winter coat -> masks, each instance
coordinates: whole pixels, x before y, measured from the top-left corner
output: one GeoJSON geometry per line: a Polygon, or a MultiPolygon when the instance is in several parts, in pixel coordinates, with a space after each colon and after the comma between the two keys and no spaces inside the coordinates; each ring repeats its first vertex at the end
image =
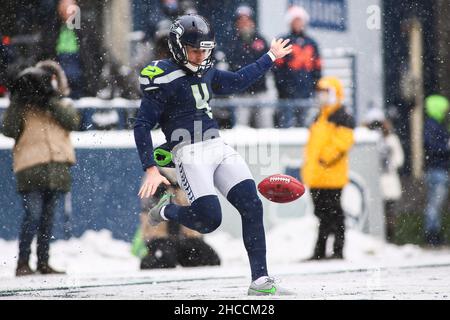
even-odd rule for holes
{"type": "Polygon", "coordinates": [[[436,169],[449,170],[450,164],[450,134],[445,125],[440,123],[436,120],[429,117],[427,117],[425,121],[424,128],[424,138],[425,160],[425,169],[436,169]]]}
{"type": "Polygon", "coordinates": [[[311,38],[303,34],[296,34],[292,33],[280,37],[286,39],[290,39],[290,42],[293,46],[292,53],[283,58],[275,60],[275,65],[273,69],[274,74],[279,97],[283,99],[304,99],[311,98],[314,94],[316,84],[321,77],[321,60],[317,43],[311,38]]]}
{"type": "Polygon", "coordinates": [[[344,109],[339,105],[323,107],[317,119],[311,126],[309,132],[309,137],[304,154],[305,163],[301,171],[301,175],[304,183],[310,188],[315,189],[341,189],[349,182],[348,165],[348,153],[354,142],[353,130],[355,126],[354,120],[352,116],[346,113],[344,109]]]}
{"type": "Polygon", "coordinates": [[[403,150],[397,135],[390,133],[384,138],[380,144],[380,152],[382,159],[382,164],[381,187],[384,200],[397,200],[401,198],[402,191],[401,188],[401,182],[399,177],[398,170],[404,163],[404,155],[403,150]]]}
{"type": "Polygon", "coordinates": [[[44,108],[33,105],[22,105],[12,98],[11,103],[5,113],[2,125],[2,133],[6,136],[14,138],[15,142],[13,150],[13,169],[16,175],[18,192],[26,192],[41,190],[53,190],[65,192],[70,190],[71,179],[69,167],[75,163],[75,153],[69,137],[70,131],[78,128],[79,118],[77,111],[73,108],[71,100],[52,97],[44,108]]]}

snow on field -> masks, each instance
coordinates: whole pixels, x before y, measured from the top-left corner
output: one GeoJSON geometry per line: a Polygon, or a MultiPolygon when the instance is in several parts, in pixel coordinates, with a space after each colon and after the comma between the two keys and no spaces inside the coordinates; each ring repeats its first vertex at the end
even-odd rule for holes
{"type": "MultiPolygon", "coordinates": [[[[229,299],[244,298],[249,281],[249,270],[246,254],[241,240],[219,231],[207,236],[206,240],[218,251],[222,259],[222,267],[178,268],[168,270],[139,271],[139,260],[130,254],[130,244],[112,238],[109,231],[104,230],[99,232],[88,231],[81,238],[54,242],[51,248],[51,262],[54,267],[67,270],[68,276],[35,276],[14,278],[18,242],[0,240],[0,298],[27,298],[146,299],[229,299]]],[[[450,250],[425,250],[414,245],[395,246],[352,230],[348,230],[344,261],[306,262],[301,261],[311,255],[316,235],[316,221],[314,217],[307,216],[299,219],[295,219],[271,229],[267,236],[269,271],[278,278],[284,286],[295,290],[297,295],[289,298],[314,299],[396,299],[422,298],[427,299],[448,299],[450,295],[450,250]]],[[[33,252],[32,267],[36,263],[33,252]]]]}

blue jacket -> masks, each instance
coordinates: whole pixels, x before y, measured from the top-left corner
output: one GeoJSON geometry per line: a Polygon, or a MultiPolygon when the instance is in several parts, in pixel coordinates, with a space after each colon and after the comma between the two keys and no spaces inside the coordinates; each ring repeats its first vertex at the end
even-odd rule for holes
{"type": "Polygon", "coordinates": [[[218,124],[212,117],[211,109],[208,103],[213,94],[226,95],[243,91],[260,78],[270,69],[273,63],[269,55],[265,53],[255,62],[250,64],[236,72],[222,71],[212,68],[202,75],[195,75],[178,66],[172,59],[154,61],[141,71],[139,79],[143,96],[134,127],[134,135],[136,144],[144,171],[149,167],[155,165],[151,135],[150,131],[159,123],[167,142],[174,146],[178,143],[185,142],[195,143],[218,135],[218,124]]]}
{"type": "Polygon", "coordinates": [[[302,34],[300,35],[292,33],[280,37],[284,39],[290,39],[290,43],[294,46],[291,54],[275,61],[275,66],[273,70],[275,76],[276,84],[280,98],[297,99],[304,99],[312,97],[314,94],[316,84],[321,77],[321,61],[318,47],[315,41],[311,38],[302,34]]]}
{"type": "Polygon", "coordinates": [[[424,137],[425,159],[425,165],[426,169],[441,169],[448,170],[450,166],[450,148],[449,146],[450,134],[445,126],[444,126],[435,120],[427,117],[425,121],[424,128],[424,137]]]}

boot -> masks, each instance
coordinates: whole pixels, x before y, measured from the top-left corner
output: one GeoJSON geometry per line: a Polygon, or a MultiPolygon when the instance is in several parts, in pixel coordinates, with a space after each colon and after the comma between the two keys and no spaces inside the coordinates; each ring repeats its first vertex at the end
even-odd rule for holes
{"type": "Polygon", "coordinates": [[[433,248],[434,247],[439,247],[443,245],[444,243],[440,232],[438,231],[431,230],[425,232],[425,240],[427,245],[433,248]]]}
{"type": "Polygon", "coordinates": [[[306,262],[311,261],[315,261],[324,260],[326,258],[324,254],[318,253],[315,252],[312,256],[302,261],[306,262]]]}
{"type": "Polygon", "coordinates": [[[318,234],[315,246],[313,255],[308,259],[304,261],[311,261],[322,260],[325,258],[326,250],[326,246],[329,234],[329,230],[328,221],[319,217],[319,227],[318,234]]]}
{"type": "Polygon", "coordinates": [[[326,245],[328,236],[320,233],[317,239],[313,255],[309,258],[303,261],[314,261],[321,260],[325,259],[326,245]]]}
{"type": "Polygon", "coordinates": [[[333,250],[333,254],[328,258],[335,259],[343,259],[343,255],[344,239],[343,234],[336,234],[335,236],[333,250]]]}
{"type": "Polygon", "coordinates": [[[24,262],[20,262],[19,260],[16,270],[16,275],[17,277],[22,276],[32,275],[36,272],[30,268],[28,261],[24,262]]]}
{"type": "Polygon", "coordinates": [[[328,260],[342,260],[344,259],[343,254],[342,252],[335,252],[330,256],[325,258],[328,260]]]}
{"type": "Polygon", "coordinates": [[[52,274],[59,275],[63,275],[67,273],[63,271],[58,271],[54,269],[47,263],[38,263],[37,273],[44,275],[52,274]]]}

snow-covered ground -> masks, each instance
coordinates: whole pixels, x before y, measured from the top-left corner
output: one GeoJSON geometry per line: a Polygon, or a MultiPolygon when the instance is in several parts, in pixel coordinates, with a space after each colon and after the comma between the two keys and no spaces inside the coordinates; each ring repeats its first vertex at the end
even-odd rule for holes
{"type": "MultiPolygon", "coordinates": [[[[81,238],[53,242],[51,249],[51,263],[54,267],[66,270],[68,274],[64,276],[34,276],[14,278],[18,242],[0,240],[0,299],[49,299],[71,298],[82,299],[248,299],[245,294],[250,280],[246,254],[241,240],[219,231],[207,236],[206,240],[217,250],[222,259],[222,265],[218,267],[182,268],[143,271],[139,270],[139,260],[130,254],[130,244],[112,238],[107,230],[98,232],[88,231],[81,238]]],[[[425,250],[413,245],[393,246],[353,230],[348,231],[346,236],[345,261],[302,262],[311,255],[316,235],[316,218],[307,216],[278,226],[270,230],[267,237],[269,272],[281,280],[282,285],[297,293],[288,299],[450,299],[450,250],[425,250]]],[[[33,252],[32,265],[36,262],[33,252]]]]}

